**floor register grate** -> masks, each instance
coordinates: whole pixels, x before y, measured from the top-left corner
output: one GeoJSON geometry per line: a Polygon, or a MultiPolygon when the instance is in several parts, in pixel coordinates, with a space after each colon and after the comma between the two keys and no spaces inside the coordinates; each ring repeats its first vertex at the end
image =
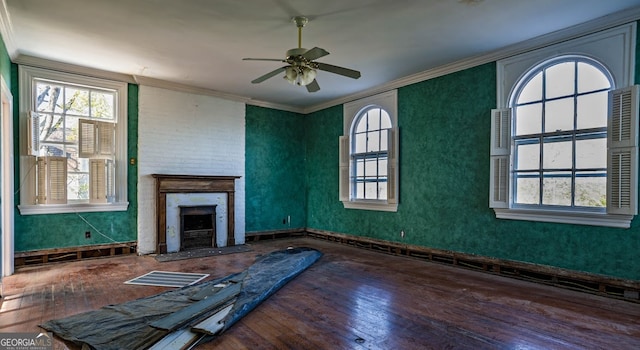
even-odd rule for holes
{"type": "Polygon", "coordinates": [[[144,285],[158,286],[175,287],[182,287],[187,285],[191,285],[200,281],[209,276],[209,274],[189,273],[162,271],[152,271],[148,273],[125,282],[125,284],[144,285]]]}

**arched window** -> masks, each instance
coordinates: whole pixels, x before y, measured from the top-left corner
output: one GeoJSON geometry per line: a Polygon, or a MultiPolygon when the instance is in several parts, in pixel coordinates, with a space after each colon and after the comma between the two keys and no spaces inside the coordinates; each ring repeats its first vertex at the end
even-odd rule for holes
{"type": "Polygon", "coordinates": [[[389,132],[392,127],[388,112],[379,106],[369,106],[360,112],[354,121],[351,134],[350,156],[352,164],[352,172],[351,177],[353,183],[351,197],[357,199],[386,200],[388,175],[387,169],[389,145],[389,132]]]}
{"type": "Polygon", "coordinates": [[[554,206],[605,211],[606,204],[607,150],[607,109],[608,93],[613,87],[613,79],[605,67],[597,61],[583,56],[563,56],[545,62],[532,69],[522,78],[513,91],[510,103],[513,113],[513,144],[512,202],[514,207],[538,206],[543,207],[554,206]]]}
{"type": "Polygon", "coordinates": [[[389,92],[349,103],[344,105],[344,134],[340,139],[340,198],[345,208],[388,211],[397,211],[398,195],[398,165],[397,98],[397,94],[394,90],[389,92]]]}
{"type": "MultiPolygon", "coordinates": [[[[527,69],[521,63],[541,57],[540,51],[498,62],[498,75],[506,82],[513,82],[509,93],[504,100],[504,108],[491,110],[490,191],[489,206],[494,209],[497,218],[618,227],[629,227],[633,216],[637,215],[638,181],[637,163],[638,159],[638,110],[640,106],[640,90],[637,84],[616,89],[616,82],[631,82],[631,71],[618,64],[616,69],[608,70],[616,62],[606,55],[609,46],[603,45],[591,55],[580,54],[557,55],[558,47],[544,49],[554,52],[554,56],[527,69]],[[518,79],[512,77],[522,68],[518,79]]],[[[603,36],[599,43],[610,42],[609,37],[603,36]]],[[[503,91],[499,89],[499,105],[503,91]]]]}

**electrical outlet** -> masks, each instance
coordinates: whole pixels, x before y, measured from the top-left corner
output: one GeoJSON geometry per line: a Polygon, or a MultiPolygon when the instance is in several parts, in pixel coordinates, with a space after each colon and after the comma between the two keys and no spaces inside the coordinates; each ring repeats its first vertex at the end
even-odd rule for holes
{"type": "Polygon", "coordinates": [[[90,231],[86,231],[85,234],[85,238],[89,239],[90,237],[91,239],[91,233],[90,231]]]}
{"type": "Polygon", "coordinates": [[[404,238],[405,236],[405,231],[403,230],[401,230],[400,234],[401,238],[404,238]]]}

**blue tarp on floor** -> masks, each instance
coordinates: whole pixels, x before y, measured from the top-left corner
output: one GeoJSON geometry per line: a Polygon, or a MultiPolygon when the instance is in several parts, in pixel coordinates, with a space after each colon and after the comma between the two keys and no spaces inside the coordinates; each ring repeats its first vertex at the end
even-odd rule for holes
{"type": "MultiPolygon", "coordinates": [[[[164,337],[169,332],[151,327],[151,323],[195,303],[192,298],[205,289],[211,289],[214,285],[241,278],[242,287],[229,314],[225,317],[223,329],[216,336],[223,332],[288,282],[317,261],[323,254],[317,250],[303,247],[277,251],[258,257],[253,265],[241,273],[230,275],[222,278],[193,285],[120,304],[106,306],[101,309],[47,322],[39,326],[65,340],[95,349],[145,349],[164,337]]],[[[213,339],[209,336],[204,334],[200,342],[213,339]]],[[[189,323],[186,327],[193,326],[189,323]]]]}

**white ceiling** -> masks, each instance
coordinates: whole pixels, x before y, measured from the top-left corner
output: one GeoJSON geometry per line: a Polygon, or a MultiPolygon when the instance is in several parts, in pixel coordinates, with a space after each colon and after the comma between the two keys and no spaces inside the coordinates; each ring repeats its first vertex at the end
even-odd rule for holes
{"type": "Polygon", "coordinates": [[[26,62],[25,56],[131,75],[141,83],[162,81],[211,90],[213,94],[248,100],[255,104],[279,106],[293,110],[303,110],[357,97],[411,76],[449,64],[491,54],[524,41],[597,19],[600,23],[613,18],[640,14],[640,0],[317,0],[2,0],[1,14],[3,38],[13,61],[26,62]],[[251,80],[281,66],[280,62],[242,61],[244,57],[284,58],[286,50],[297,47],[297,30],[291,18],[297,15],[307,16],[310,20],[303,30],[303,48],[321,47],[331,53],[318,61],[361,71],[362,77],[357,80],[319,71],[317,79],[322,90],[309,94],[305,88],[289,84],[278,75],[260,84],[251,84],[251,80]]]}

